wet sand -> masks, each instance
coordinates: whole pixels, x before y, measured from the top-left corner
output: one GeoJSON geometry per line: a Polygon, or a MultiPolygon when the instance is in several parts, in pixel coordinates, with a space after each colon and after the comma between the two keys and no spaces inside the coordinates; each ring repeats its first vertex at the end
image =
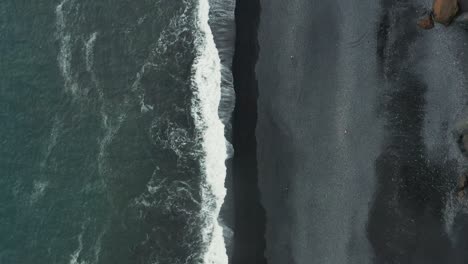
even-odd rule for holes
{"type": "Polygon", "coordinates": [[[265,259],[263,254],[265,249],[265,213],[260,201],[260,195],[258,185],[258,180],[255,133],[257,118],[257,97],[258,91],[255,73],[255,65],[258,53],[257,31],[260,8],[258,0],[237,0],[236,5],[236,49],[233,62],[233,72],[236,95],[236,103],[233,115],[233,146],[235,150],[235,154],[232,160],[232,187],[234,195],[234,239],[233,252],[229,262],[236,264],[265,264],[265,259]]]}

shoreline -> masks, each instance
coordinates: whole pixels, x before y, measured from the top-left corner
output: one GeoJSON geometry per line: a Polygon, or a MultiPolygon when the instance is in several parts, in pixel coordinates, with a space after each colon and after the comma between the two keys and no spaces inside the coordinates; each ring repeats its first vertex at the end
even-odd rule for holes
{"type": "Polygon", "coordinates": [[[265,237],[265,228],[266,224],[265,211],[260,202],[260,191],[258,185],[257,152],[256,142],[257,106],[258,88],[255,71],[258,55],[257,29],[259,24],[260,12],[260,5],[259,0],[237,0],[235,12],[236,32],[235,52],[233,62],[234,87],[236,94],[236,102],[233,117],[233,144],[235,152],[232,162],[232,182],[234,198],[234,238],[233,253],[230,263],[238,264],[267,264],[264,255],[266,242],[265,237]]]}

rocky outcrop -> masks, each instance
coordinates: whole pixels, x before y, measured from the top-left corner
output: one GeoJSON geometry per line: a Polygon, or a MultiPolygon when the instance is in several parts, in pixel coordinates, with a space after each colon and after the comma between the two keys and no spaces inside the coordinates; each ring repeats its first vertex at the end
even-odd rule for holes
{"type": "Polygon", "coordinates": [[[459,10],[458,1],[456,0],[434,0],[433,5],[433,16],[435,21],[444,25],[447,26],[449,25],[457,14],[459,10]]]}

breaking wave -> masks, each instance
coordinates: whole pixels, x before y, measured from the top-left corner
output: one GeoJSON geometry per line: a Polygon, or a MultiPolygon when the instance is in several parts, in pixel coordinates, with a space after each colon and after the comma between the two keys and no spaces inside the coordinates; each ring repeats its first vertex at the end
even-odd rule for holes
{"type": "MultiPolygon", "coordinates": [[[[95,61],[95,55],[99,55],[99,44],[105,42],[106,32],[101,30],[88,31],[81,33],[74,27],[75,17],[79,17],[77,10],[78,0],[61,0],[55,10],[56,19],[55,32],[59,46],[57,59],[60,72],[64,82],[64,90],[74,99],[79,99],[87,93],[81,90],[88,86],[96,94],[93,103],[97,111],[96,116],[100,118],[101,132],[98,139],[97,162],[97,172],[101,177],[103,186],[107,185],[104,176],[112,174],[113,169],[110,162],[111,153],[109,149],[127,119],[132,113],[136,116],[155,117],[149,128],[150,134],[161,150],[171,149],[176,155],[179,162],[185,159],[197,159],[199,152],[195,150],[199,143],[201,147],[200,163],[202,178],[200,185],[193,186],[183,180],[169,179],[156,167],[144,193],[133,200],[135,205],[159,209],[162,215],[169,215],[173,212],[183,215],[188,227],[195,226],[192,232],[198,232],[200,217],[201,221],[202,252],[192,253],[187,260],[196,259],[204,264],[228,264],[224,235],[229,228],[224,227],[219,217],[226,193],[225,185],[226,171],[225,160],[232,156],[232,146],[225,137],[229,138],[231,116],[234,106],[234,93],[231,69],[231,63],[234,51],[234,1],[208,0],[199,0],[195,15],[191,13],[193,5],[187,1],[178,14],[172,18],[155,43],[151,44],[150,51],[147,57],[142,63],[119,104],[108,101],[108,95],[104,92],[105,85],[95,68],[100,64],[95,61]],[[189,46],[191,31],[195,25],[195,59],[192,64],[190,86],[192,95],[191,102],[191,115],[194,120],[196,139],[191,138],[191,128],[187,128],[177,122],[171,112],[165,112],[165,107],[156,105],[145,92],[153,90],[145,86],[144,77],[152,76],[166,65],[172,63],[178,65],[180,59],[182,66],[186,59],[183,52],[172,53],[181,43],[183,47],[189,46]],[[86,72],[89,79],[87,84],[83,84],[79,78],[80,71],[86,72]],[[193,214],[192,209],[185,201],[201,209],[200,214],[193,214]],[[82,42],[81,57],[72,52],[82,42]],[[73,63],[75,60],[82,62],[83,70],[73,63]]],[[[87,244],[79,235],[78,248],[71,253],[69,263],[79,264],[81,251],[86,251],[87,244]]],[[[101,235],[96,240],[96,259],[99,259],[101,235]]],[[[182,86],[184,79],[176,74],[169,76],[182,86]]],[[[48,186],[37,185],[38,193],[48,186]]],[[[165,256],[157,260],[162,262],[165,256]]],[[[140,24],[144,17],[138,20],[140,24]]]]}
{"type": "MultiPolygon", "coordinates": [[[[203,264],[226,264],[228,261],[222,227],[218,219],[221,207],[224,201],[226,190],[224,186],[226,171],[225,161],[228,157],[228,145],[224,136],[225,125],[222,123],[230,118],[223,118],[219,111],[222,100],[222,91],[229,91],[229,86],[222,90],[222,79],[225,83],[230,78],[223,78],[223,67],[209,22],[210,4],[209,0],[200,0],[196,19],[197,33],[195,43],[197,50],[197,56],[194,62],[192,70],[193,74],[192,87],[194,95],[192,99],[192,114],[204,154],[202,165],[204,180],[201,187],[202,201],[202,214],[204,218],[204,224],[202,235],[204,245],[203,264]]],[[[232,113],[232,108],[228,107],[224,113],[232,113]]],[[[230,86],[232,90],[232,80],[230,86]]]]}
{"type": "Polygon", "coordinates": [[[209,24],[213,32],[214,41],[221,61],[221,99],[218,112],[221,120],[226,127],[226,133],[229,138],[231,128],[231,118],[235,103],[235,94],[233,85],[232,64],[235,48],[235,18],[234,14],[235,10],[235,0],[209,0],[210,7],[209,24]]]}

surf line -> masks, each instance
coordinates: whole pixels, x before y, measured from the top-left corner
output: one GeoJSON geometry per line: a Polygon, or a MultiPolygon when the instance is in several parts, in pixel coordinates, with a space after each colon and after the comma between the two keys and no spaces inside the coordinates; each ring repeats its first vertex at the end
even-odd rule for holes
{"type": "Polygon", "coordinates": [[[203,156],[201,165],[203,176],[201,185],[202,209],[201,215],[204,221],[202,236],[204,245],[203,264],[227,264],[228,260],[222,228],[218,221],[220,210],[225,198],[226,192],[224,185],[226,174],[225,160],[228,158],[226,142],[224,135],[224,126],[219,117],[218,110],[221,98],[221,62],[211,29],[208,23],[210,7],[209,0],[199,0],[195,22],[196,26],[195,45],[197,54],[192,69],[193,76],[192,81],[192,115],[198,135],[202,145],[203,156]]]}

